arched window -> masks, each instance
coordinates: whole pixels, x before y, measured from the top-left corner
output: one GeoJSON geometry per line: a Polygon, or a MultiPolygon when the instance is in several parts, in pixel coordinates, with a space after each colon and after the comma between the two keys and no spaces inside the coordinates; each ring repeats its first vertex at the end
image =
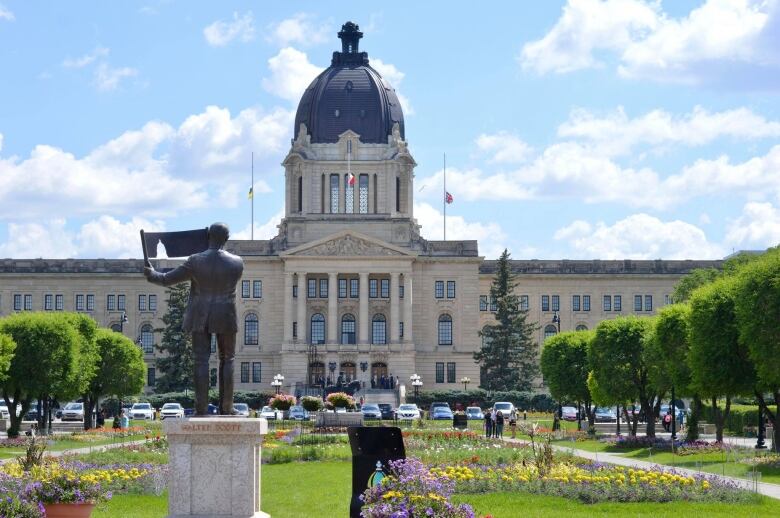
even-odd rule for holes
{"type": "Polygon", "coordinates": [[[356,344],[356,328],[355,317],[351,314],[346,314],[342,316],[341,325],[341,344],[356,344]]]}
{"type": "Polygon", "coordinates": [[[368,213],[368,200],[369,182],[369,178],[367,174],[361,174],[359,177],[359,211],[362,215],[368,213]]]}
{"type": "Polygon", "coordinates": [[[438,345],[452,345],[452,318],[449,314],[444,314],[439,317],[438,322],[438,345]]]}
{"type": "Polygon", "coordinates": [[[353,185],[350,185],[349,180],[349,175],[345,173],[344,177],[345,199],[345,213],[350,214],[354,213],[354,176],[353,179],[353,185]]]}
{"type": "Polygon", "coordinates": [[[111,325],[111,329],[112,331],[121,333],[122,331],[122,327],[119,323],[115,323],[111,325]]]}
{"type": "Polygon", "coordinates": [[[490,345],[491,340],[490,339],[486,334],[487,331],[489,327],[488,325],[487,325],[482,328],[482,337],[481,335],[482,343],[482,348],[484,348],[490,345]]]}
{"type": "Polygon", "coordinates": [[[311,385],[324,386],[325,382],[325,368],[324,363],[320,362],[311,362],[309,369],[309,384],[311,385]]]}
{"type": "Polygon", "coordinates": [[[302,176],[298,176],[297,195],[297,202],[298,212],[300,213],[302,212],[303,186],[303,180],[302,176]]]}
{"type": "Polygon", "coordinates": [[[550,324],[551,325],[547,325],[544,329],[544,338],[545,340],[550,337],[555,336],[557,333],[557,329],[554,325],[550,324]]]}
{"type": "Polygon", "coordinates": [[[259,345],[259,320],[256,314],[252,313],[246,314],[244,325],[244,345],[259,345]]]}
{"type": "Polygon", "coordinates": [[[141,346],[144,354],[152,354],[154,350],[154,332],[153,327],[149,324],[145,324],[141,327],[140,338],[141,346]]]}
{"type": "Polygon", "coordinates": [[[372,321],[372,344],[387,344],[386,323],[386,317],[382,314],[374,314],[372,321]]]}
{"type": "Polygon", "coordinates": [[[400,203],[401,195],[401,182],[400,177],[396,177],[395,181],[396,187],[396,211],[399,212],[401,211],[401,206],[400,208],[401,202],[400,203]]]}
{"type": "Polygon", "coordinates": [[[332,174],[330,177],[330,213],[339,213],[339,174],[332,174]]]}
{"type": "Polygon", "coordinates": [[[310,335],[312,344],[325,344],[325,320],[323,314],[318,313],[311,316],[311,322],[310,335]]]}
{"type": "Polygon", "coordinates": [[[575,331],[587,331],[588,329],[588,327],[586,325],[582,324],[578,324],[575,329],[575,331]]]}

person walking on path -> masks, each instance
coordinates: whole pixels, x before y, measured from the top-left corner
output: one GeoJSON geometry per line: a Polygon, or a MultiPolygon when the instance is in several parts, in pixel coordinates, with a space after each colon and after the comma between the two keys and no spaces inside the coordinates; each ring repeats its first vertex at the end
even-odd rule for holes
{"type": "Polygon", "coordinates": [[[505,418],[502,412],[498,411],[496,414],[496,438],[503,439],[503,431],[505,418]]]}
{"type": "Polygon", "coordinates": [[[497,415],[495,407],[493,407],[491,411],[491,417],[493,432],[492,437],[497,437],[497,415]]]}
{"type": "Polygon", "coordinates": [[[511,413],[509,419],[509,425],[511,432],[511,438],[514,439],[516,438],[517,418],[517,417],[516,413],[511,413]]]}
{"type": "Polygon", "coordinates": [[[490,412],[486,410],[484,414],[485,428],[485,434],[486,438],[491,438],[493,433],[492,416],[490,412]]]}

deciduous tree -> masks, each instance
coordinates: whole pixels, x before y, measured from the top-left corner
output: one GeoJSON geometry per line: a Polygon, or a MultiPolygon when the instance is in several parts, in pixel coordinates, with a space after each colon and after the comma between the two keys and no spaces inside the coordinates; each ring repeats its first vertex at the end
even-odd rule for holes
{"type": "Polygon", "coordinates": [[[594,335],[593,331],[573,331],[558,334],[547,339],[544,344],[541,356],[541,369],[545,382],[552,396],[560,402],[575,402],[579,408],[585,406],[589,427],[593,428],[595,424],[594,405],[588,386],[588,377],[590,370],[588,359],[588,346],[594,335]]]}

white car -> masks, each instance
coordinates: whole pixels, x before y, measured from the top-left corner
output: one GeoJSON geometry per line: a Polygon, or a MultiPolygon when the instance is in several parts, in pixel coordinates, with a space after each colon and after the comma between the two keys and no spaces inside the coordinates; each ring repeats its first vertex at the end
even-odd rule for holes
{"type": "Polygon", "coordinates": [[[66,405],[63,410],[62,414],[61,421],[84,421],[84,404],[79,402],[71,402],[66,405]]]}
{"type": "Polygon", "coordinates": [[[260,417],[264,418],[268,420],[272,420],[281,419],[281,412],[275,410],[269,406],[263,406],[260,412],[260,417]]]}
{"type": "Polygon", "coordinates": [[[250,409],[246,403],[234,403],[233,408],[234,406],[234,414],[238,416],[245,417],[249,417],[250,413],[250,409]]]}
{"type": "Polygon", "coordinates": [[[160,419],[163,420],[167,418],[184,418],[184,408],[178,403],[173,403],[165,403],[162,407],[160,413],[160,419]]]}
{"type": "Polygon", "coordinates": [[[400,420],[412,420],[421,418],[420,411],[416,404],[401,404],[398,408],[396,412],[397,418],[400,420]]]}
{"type": "Polygon", "coordinates": [[[0,419],[8,419],[10,418],[10,414],[7,406],[5,403],[1,403],[3,404],[0,404],[0,419]]]}
{"type": "Polygon", "coordinates": [[[505,417],[507,421],[511,420],[516,419],[516,409],[513,403],[509,402],[494,402],[493,408],[496,412],[501,411],[503,416],[505,417]]]}
{"type": "Polygon", "coordinates": [[[130,419],[137,420],[154,420],[154,410],[150,403],[134,403],[130,410],[130,419]]]}

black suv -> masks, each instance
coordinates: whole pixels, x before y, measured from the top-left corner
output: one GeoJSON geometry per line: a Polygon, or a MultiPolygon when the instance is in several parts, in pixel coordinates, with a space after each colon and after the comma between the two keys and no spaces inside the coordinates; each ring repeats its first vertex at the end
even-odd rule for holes
{"type": "Polygon", "coordinates": [[[384,403],[378,404],[381,414],[381,418],[384,420],[393,420],[395,417],[395,412],[391,404],[384,403]]]}

